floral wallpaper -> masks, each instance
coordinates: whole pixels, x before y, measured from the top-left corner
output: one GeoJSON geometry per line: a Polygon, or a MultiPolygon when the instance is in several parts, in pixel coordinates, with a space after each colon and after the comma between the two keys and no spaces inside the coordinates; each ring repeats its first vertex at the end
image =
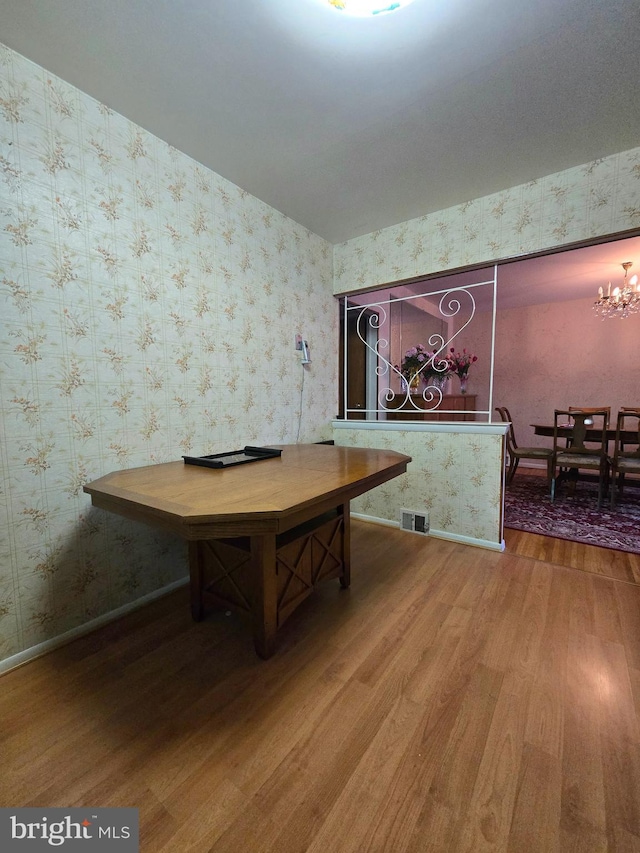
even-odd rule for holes
{"type": "Polygon", "coordinates": [[[341,293],[469,265],[481,264],[543,250],[640,227],[640,147],[526,183],[525,184],[359,237],[334,247],[334,293],[341,293]]]}
{"type": "MultiPolygon", "coordinates": [[[[341,294],[468,265],[482,264],[640,227],[640,148],[636,148],[522,185],[359,237],[334,247],[334,293],[341,294]]],[[[411,473],[358,499],[361,513],[398,520],[400,507],[416,509],[433,507],[432,527],[456,537],[470,536],[498,543],[502,535],[496,489],[501,471],[501,452],[497,449],[495,436],[473,436],[393,432],[384,437],[398,450],[413,456],[411,473]]],[[[359,443],[381,434],[353,428],[352,432],[335,429],[337,443],[359,443]]]]}
{"type": "Polygon", "coordinates": [[[0,340],[0,396],[2,407],[2,536],[0,540],[0,661],[134,601],[187,575],[186,546],[181,541],[91,507],[82,484],[113,470],[178,459],[183,453],[215,453],[249,444],[328,439],[337,405],[337,311],[332,293],[332,249],[325,241],[93,99],[6,48],[0,46],[0,274],[3,333],[0,340]],[[312,364],[303,369],[295,348],[296,332],[310,342],[312,364]]]}
{"type": "Polygon", "coordinates": [[[336,443],[341,445],[395,449],[413,457],[406,473],[352,501],[351,508],[353,513],[398,523],[400,510],[428,511],[431,531],[462,541],[471,540],[486,547],[501,548],[501,531],[502,434],[476,432],[428,432],[403,430],[365,429],[354,428],[335,428],[336,443]]]}

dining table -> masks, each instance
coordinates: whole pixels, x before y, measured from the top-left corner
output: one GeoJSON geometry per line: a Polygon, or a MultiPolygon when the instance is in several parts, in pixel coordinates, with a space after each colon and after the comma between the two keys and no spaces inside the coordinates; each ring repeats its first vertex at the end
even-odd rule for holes
{"type": "MultiPolygon", "coordinates": [[[[285,620],[321,582],[334,578],[346,589],[350,582],[350,500],[406,472],[411,457],[392,450],[336,446],[321,444],[275,445],[278,455],[218,469],[197,464],[176,461],[111,472],[82,487],[96,507],[172,532],[188,541],[192,616],[199,621],[208,607],[247,613],[252,621],[255,650],[264,659],[274,653],[276,632],[285,620]]],[[[199,457],[202,462],[218,457],[199,457]]]]}
{"type": "MultiPolygon", "coordinates": [[[[549,424],[531,424],[536,435],[551,437],[554,435],[554,423],[549,424]]],[[[638,443],[638,430],[621,430],[621,437],[624,444],[638,443]]],[[[596,442],[600,441],[601,433],[600,429],[587,430],[585,436],[585,441],[591,441],[596,442]]],[[[569,439],[572,437],[572,426],[567,426],[559,425],[557,433],[560,438],[569,439]]],[[[606,432],[607,442],[613,442],[616,438],[616,427],[608,428],[606,432]]]]}

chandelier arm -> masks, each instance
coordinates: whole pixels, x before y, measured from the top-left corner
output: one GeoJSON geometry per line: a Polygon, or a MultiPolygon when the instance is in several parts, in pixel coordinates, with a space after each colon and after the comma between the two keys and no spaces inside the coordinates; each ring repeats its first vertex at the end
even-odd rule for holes
{"type": "Polygon", "coordinates": [[[596,313],[604,319],[615,317],[625,318],[631,314],[640,311],[640,286],[637,281],[635,274],[629,282],[628,277],[628,270],[633,266],[633,262],[625,262],[621,264],[624,271],[622,287],[616,287],[611,292],[611,282],[609,282],[606,296],[601,286],[598,291],[598,298],[593,306],[596,313]]]}

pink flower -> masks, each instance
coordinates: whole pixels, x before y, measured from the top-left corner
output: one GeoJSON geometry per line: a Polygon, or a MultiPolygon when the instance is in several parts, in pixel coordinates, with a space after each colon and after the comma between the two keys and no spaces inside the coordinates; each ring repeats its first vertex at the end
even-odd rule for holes
{"type": "Polygon", "coordinates": [[[466,348],[463,348],[462,353],[455,353],[454,348],[450,348],[453,355],[449,357],[449,362],[451,366],[451,371],[462,378],[466,377],[468,373],[471,364],[477,361],[477,356],[467,352],[466,348]]]}

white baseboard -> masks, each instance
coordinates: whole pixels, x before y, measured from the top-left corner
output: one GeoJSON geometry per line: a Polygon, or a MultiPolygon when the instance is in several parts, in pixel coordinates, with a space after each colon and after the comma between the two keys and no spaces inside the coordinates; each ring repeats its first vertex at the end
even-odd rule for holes
{"type": "Polygon", "coordinates": [[[186,577],[157,590],[79,626],[70,630],[59,636],[35,645],[0,662],[0,675],[20,666],[95,630],[171,592],[180,587],[189,583],[190,578],[186,577]]]}
{"type": "MultiPolygon", "coordinates": [[[[505,551],[505,543],[503,539],[500,543],[475,538],[449,532],[430,529],[429,533],[426,538],[430,537],[453,541],[464,544],[496,551],[505,551]]],[[[398,528],[400,527],[399,522],[382,519],[358,513],[352,512],[350,517],[363,521],[398,528]]]]}

